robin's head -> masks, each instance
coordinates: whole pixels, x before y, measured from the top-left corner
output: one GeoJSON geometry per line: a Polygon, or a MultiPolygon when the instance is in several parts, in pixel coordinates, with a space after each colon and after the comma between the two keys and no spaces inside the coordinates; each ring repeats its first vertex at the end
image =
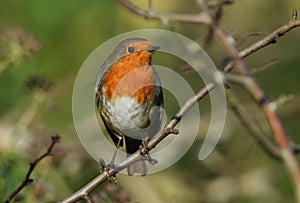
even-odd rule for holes
{"type": "Polygon", "coordinates": [[[121,42],[114,50],[110,57],[102,67],[104,71],[98,75],[98,83],[101,87],[102,93],[110,101],[118,95],[135,97],[138,103],[144,101],[144,95],[148,95],[149,97],[147,101],[151,99],[153,89],[153,85],[155,82],[155,74],[153,68],[151,68],[151,56],[152,52],[160,48],[157,46],[152,46],[151,42],[145,39],[141,38],[130,38],[121,42]]]}
{"type": "Polygon", "coordinates": [[[120,42],[109,57],[108,58],[101,66],[100,71],[97,77],[96,84],[100,84],[99,83],[105,72],[111,68],[118,60],[121,60],[128,57],[133,58],[138,55],[142,58],[149,61],[151,57],[152,52],[157,50],[161,47],[157,46],[153,46],[150,41],[147,40],[143,38],[129,38],[120,42]],[[145,56],[144,58],[142,57],[145,56]]]}
{"type": "Polygon", "coordinates": [[[116,56],[121,57],[128,54],[132,54],[138,52],[152,52],[157,50],[161,47],[157,46],[153,46],[150,41],[147,40],[142,38],[129,38],[125,40],[124,40],[115,48],[114,52],[113,52],[116,56]]]}

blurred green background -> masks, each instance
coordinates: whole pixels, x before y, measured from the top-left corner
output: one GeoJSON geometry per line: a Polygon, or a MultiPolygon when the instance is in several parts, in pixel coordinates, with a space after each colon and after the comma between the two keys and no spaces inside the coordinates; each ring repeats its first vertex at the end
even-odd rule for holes
{"type": "MultiPolygon", "coordinates": [[[[37,50],[20,61],[5,64],[5,60],[7,38],[2,37],[0,50],[1,66],[5,67],[0,75],[0,202],[22,181],[29,162],[42,153],[50,142],[50,136],[58,132],[62,138],[61,143],[56,146],[53,158],[47,158],[39,164],[33,174],[34,183],[22,191],[18,198],[20,202],[54,202],[66,197],[84,185],[99,173],[99,166],[88,154],[80,143],[75,131],[72,118],[72,90],[77,73],[87,56],[102,43],[117,35],[134,30],[148,28],[168,29],[185,35],[202,45],[218,67],[227,54],[215,38],[208,47],[203,46],[207,31],[205,26],[194,24],[170,23],[167,27],[157,21],[149,20],[134,15],[113,1],[105,0],[67,0],[63,1],[53,0],[38,1],[34,0],[0,0],[0,29],[3,37],[10,30],[20,33],[20,29],[32,35],[24,38],[34,38],[40,42],[31,41],[37,50]]],[[[202,128],[193,146],[182,159],[166,170],[143,178],[118,175],[119,188],[122,194],[129,196],[132,202],[222,202],[226,203],[233,202],[253,203],[266,202],[293,202],[294,194],[290,179],[283,165],[269,157],[248,134],[229,110],[226,123],[221,140],[212,154],[205,161],[198,161],[197,156],[209,122],[209,101],[207,97],[200,103],[202,128]]],[[[300,47],[300,29],[298,28],[279,39],[277,43],[257,52],[246,59],[246,63],[252,68],[260,67],[276,59],[278,63],[255,77],[272,100],[283,94],[293,94],[295,99],[277,111],[288,134],[294,142],[299,143],[300,101],[299,59],[300,47]]],[[[243,0],[225,8],[221,22],[225,29],[235,37],[241,49],[261,38],[289,21],[292,8],[300,8],[300,2],[282,0],[278,1],[264,0],[259,1],[243,0]]],[[[153,8],[160,12],[199,13],[195,1],[163,1],[153,0],[153,8]]],[[[262,115],[240,87],[232,85],[231,92],[235,93],[244,106],[266,134],[270,134],[262,115]]],[[[171,67],[185,76],[193,85],[194,91],[202,88],[202,82],[193,78],[191,74],[178,67],[178,61],[168,56],[158,55],[155,62],[171,67]]],[[[113,202],[109,192],[109,185],[104,184],[93,193],[94,197],[106,202],[113,202]]],[[[147,2],[143,0],[131,1],[141,7],[146,9],[147,2]]],[[[167,98],[165,105],[172,110],[171,100],[167,98]]]]}

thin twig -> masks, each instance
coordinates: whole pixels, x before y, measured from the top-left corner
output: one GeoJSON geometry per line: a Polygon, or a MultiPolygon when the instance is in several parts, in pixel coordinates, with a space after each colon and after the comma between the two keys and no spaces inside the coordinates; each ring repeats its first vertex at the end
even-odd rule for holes
{"type": "MultiPolygon", "coordinates": [[[[242,50],[239,52],[239,56],[240,58],[244,58],[253,53],[271,44],[275,44],[280,37],[281,37],[291,30],[295,28],[300,26],[300,20],[294,20],[296,21],[292,21],[278,28],[270,34],[246,48],[242,50]]],[[[230,72],[233,68],[234,63],[232,62],[228,64],[224,69],[225,72],[230,72]]]]}
{"type": "Polygon", "coordinates": [[[251,74],[254,75],[255,75],[259,74],[272,67],[280,61],[278,59],[274,59],[270,61],[265,64],[261,65],[262,66],[256,67],[251,69],[251,74]]]}
{"type": "Polygon", "coordinates": [[[29,162],[29,166],[30,165],[26,175],[22,183],[6,198],[5,203],[9,203],[22,189],[33,182],[33,179],[30,178],[31,174],[39,162],[48,156],[52,156],[52,152],[53,148],[60,140],[60,136],[57,134],[51,137],[52,141],[48,148],[46,152],[41,155],[41,156],[34,160],[29,162]]]}
{"type": "Polygon", "coordinates": [[[116,0],[116,2],[117,2],[130,11],[135,14],[139,16],[141,16],[147,19],[152,19],[161,21],[163,24],[167,24],[170,22],[175,22],[192,23],[203,24],[207,24],[207,17],[200,14],[162,14],[155,12],[152,8],[151,11],[145,10],[142,9],[136,6],[129,1],[127,0],[116,0]]]}
{"type": "MultiPolygon", "coordinates": [[[[214,15],[216,20],[219,21],[220,21],[221,18],[223,14],[224,6],[225,4],[226,6],[226,1],[217,1],[217,4],[216,2],[215,7],[212,7],[212,4],[209,4],[210,9],[211,8],[215,8],[215,10],[216,10],[214,15]]],[[[208,30],[207,36],[205,38],[204,42],[205,46],[208,46],[211,42],[213,38],[214,34],[214,33],[211,27],[209,27],[208,30]]]]}
{"type": "Polygon", "coordinates": [[[212,9],[213,9],[220,6],[220,4],[225,5],[230,5],[234,3],[234,1],[232,0],[211,0],[213,1],[209,1],[208,4],[209,8],[212,9]]]}
{"type": "MultiPolygon", "coordinates": [[[[296,198],[298,203],[300,203],[300,174],[299,167],[297,161],[292,152],[290,144],[288,139],[280,122],[278,118],[269,106],[269,102],[263,91],[255,80],[251,74],[249,69],[246,65],[242,60],[239,53],[237,48],[232,40],[214,18],[205,0],[197,0],[202,11],[212,20],[210,25],[225,47],[233,60],[238,72],[242,75],[248,77],[248,88],[254,99],[260,106],[265,116],[272,131],[275,140],[281,151],[282,158],[287,168],[294,183],[296,190],[296,198]]],[[[279,32],[282,34],[276,34],[276,37],[281,36],[285,32],[279,32]]],[[[275,38],[270,42],[274,42],[275,38]]]]}
{"type": "Polygon", "coordinates": [[[266,137],[259,129],[255,123],[251,120],[241,105],[239,105],[235,98],[231,95],[227,98],[229,98],[229,105],[231,109],[235,115],[243,125],[250,133],[257,142],[258,143],[259,143],[263,150],[265,150],[269,155],[275,159],[280,160],[281,160],[281,156],[280,152],[266,137]]]}

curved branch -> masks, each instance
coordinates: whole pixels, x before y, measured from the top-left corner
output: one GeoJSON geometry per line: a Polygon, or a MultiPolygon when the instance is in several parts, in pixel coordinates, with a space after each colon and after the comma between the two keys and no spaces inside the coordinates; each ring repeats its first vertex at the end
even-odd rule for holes
{"type": "Polygon", "coordinates": [[[52,141],[48,148],[46,152],[36,159],[30,162],[29,164],[30,166],[24,179],[22,183],[6,198],[5,203],[9,203],[22,189],[33,182],[33,179],[30,178],[31,174],[35,168],[38,163],[46,157],[52,155],[52,152],[54,145],[60,141],[60,137],[59,135],[55,135],[51,137],[52,141]]]}
{"type": "Polygon", "coordinates": [[[135,14],[139,16],[143,17],[147,19],[152,19],[161,21],[163,24],[167,24],[170,22],[176,22],[189,23],[206,24],[208,23],[207,18],[205,15],[197,14],[159,14],[152,10],[149,10],[149,11],[141,9],[130,2],[131,1],[125,0],[116,0],[116,2],[117,2],[130,11],[135,14]]]}
{"type": "Polygon", "coordinates": [[[275,159],[277,160],[281,160],[281,154],[277,147],[274,146],[258,128],[254,122],[249,118],[247,113],[243,108],[241,105],[239,105],[235,98],[231,95],[230,94],[229,100],[229,104],[231,109],[235,115],[246,129],[249,131],[252,136],[262,148],[263,149],[271,156],[275,159]]]}

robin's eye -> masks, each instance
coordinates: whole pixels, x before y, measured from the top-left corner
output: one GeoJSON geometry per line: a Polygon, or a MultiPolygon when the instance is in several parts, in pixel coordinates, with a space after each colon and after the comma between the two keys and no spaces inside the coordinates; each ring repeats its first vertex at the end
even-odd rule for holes
{"type": "Polygon", "coordinates": [[[134,47],[128,47],[128,51],[129,53],[133,53],[135,51],[134,47]]]}

